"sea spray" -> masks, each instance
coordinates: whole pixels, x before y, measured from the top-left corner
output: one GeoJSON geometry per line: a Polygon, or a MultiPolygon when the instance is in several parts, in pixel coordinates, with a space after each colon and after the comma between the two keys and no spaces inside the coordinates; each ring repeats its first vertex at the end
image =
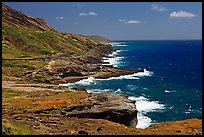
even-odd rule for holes
{"type": "Polygon", "coordinates": [[[138,112],[137,115],[138,123],[136,127],[136,128],[143,129],[144,129],[148,127],[153,124],[151,118],[150,118],[144,115],[147,114],[145,113],[156,111],[160,109],[164,109],[165,107],[165,105],[163,104],[161,104],[157,101],[151,101],[147,98],[146,98],[143,96],[136,97],[132,96],[129,96],[128,99],[136,101],[135,106],[136,104],[136,108],[138,112]]]}

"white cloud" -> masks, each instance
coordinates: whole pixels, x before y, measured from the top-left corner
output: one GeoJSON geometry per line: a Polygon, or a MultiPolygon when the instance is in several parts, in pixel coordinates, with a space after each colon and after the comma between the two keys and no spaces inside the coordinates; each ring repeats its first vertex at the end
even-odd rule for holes
{"type": "Polygon", "coordinates": [[[125,20],[123,19],[119,19],[118,22],[125,22],[125,20]]]}
{"type": "Polygon", "coordinates": [[[140,21],[134,20],[130,20],[125,22],[127,24],[134,24],[143,23],[140,21]]]}
{"type": "Polygon", "coordinates": [[[88,15],[93,16],[97,16],[98,14],[94,12],[89,12],[88,15]]]}
{"type": "Polygon", "coordinates": [[[63,20],[65,18],[61,16],[62,17],[56,17],[56,19],[63,20]]]}
{"type": "Polygon", "coordinates": [[[153,10],[159,11],[163,12],[167,10],[168,9],[164,7],[157,4],[152,4],[151,6],[153,10]]]}
{"type": "Polygon", "coordinates": [[[86,13],[80,13],[79,16],[97,16],[99,15],[95,12],[90,12],[86,13]]]}
{"type": "Polygon", "coordinates": [[[143,21],[133,20],[128,20],[120,19],[117,21],[122,23],[129,24],[134,24],[145,23],[146,25],[147,21],[143,21]]]}
{"type": "Polygon", "coordinates": [[[87,16],[89,14],[85,13],[80,13],[79,16],[87,16]]]}
{"type": "Polygon", "coordinates": [[[72,7],[81,8],[85,6],[85,4],[79,3],[74,3],[72,7]]]}
{"type": "Polygon", "coordinates": [[[191,18],[197,16],[195,14],[188,12],[184,11],[180,10],[182,11],[175,12],[175,11],[170,14],[170,17],[174,18],[173,17],[179,18],[180,16],[182,18],[183,17],[187,17],[191,18]]]}

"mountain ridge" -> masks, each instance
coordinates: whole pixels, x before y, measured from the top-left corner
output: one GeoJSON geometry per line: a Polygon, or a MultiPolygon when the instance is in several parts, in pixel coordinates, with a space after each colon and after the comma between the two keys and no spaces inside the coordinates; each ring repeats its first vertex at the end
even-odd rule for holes
{"type": "Polygon", "coordinates": [[[12,26],[16,28],[25,28],[36,29],[44,31],[46,30],[49,31],[53,31],[57,32],[56,30],[46,24],[46,22],[41,18],[35,18],[27,15],[21,12],[11,8],[5,4],[3,2],[2,4],[2,25],[7,26],[12,26]]]}

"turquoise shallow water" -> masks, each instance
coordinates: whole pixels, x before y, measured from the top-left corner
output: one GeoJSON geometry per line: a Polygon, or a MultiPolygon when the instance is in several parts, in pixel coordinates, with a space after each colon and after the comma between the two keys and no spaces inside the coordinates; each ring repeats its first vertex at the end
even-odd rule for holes
{"type": "Polygon", "coordinates": [[[167,40],[159,41],[114,41],[113,48],[121,49],[110,55],[110,59],[103,59],[116,67],[132,69],[141,68],[145,68],[145,72],[141,73],[102,80],[100,79],[91,78],[77,82],[74,84],[69,84],[66,86],[76,86],[85,88],[90,92],[111,92],[117,94],[128,94],[130,99],[135,100],[138,111],[138,118],[139,120],[137,128],[145,128],[152,124],[162,122],[175,120],[179,120],[196,117],[197,118],[202,119],[202,40],[167,40]]]}

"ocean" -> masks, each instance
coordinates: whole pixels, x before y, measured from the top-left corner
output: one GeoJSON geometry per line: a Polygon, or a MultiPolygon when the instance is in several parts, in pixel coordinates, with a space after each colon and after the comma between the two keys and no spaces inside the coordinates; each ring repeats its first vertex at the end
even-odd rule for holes
{"type": "Polygon", "coordinates": [[[137,118],[138,116],[138,123],[136,128],[144,129],[153,124],[169,121],[182,120],[190,118],[197,118],[202,119],[202,40],[137,40],[127,41],[114,41],[110,44],[115,48],[119,50],[109,55],[109,58],[104,58],[104,62],[107,62],[115,67],[133,69],[143,68],[146,71],[135,74],[109,78],[107,79],[96,79],[92,77],[77,82],[73,84],[69,83],[66,85],[69,87],[77,86],[78,87],[86,88],[88,92],[96,93],[105,92],[109,92],[117,94],[128,94],[130,100],[136,100],[136,107],[138,111],[137,118]]]}

